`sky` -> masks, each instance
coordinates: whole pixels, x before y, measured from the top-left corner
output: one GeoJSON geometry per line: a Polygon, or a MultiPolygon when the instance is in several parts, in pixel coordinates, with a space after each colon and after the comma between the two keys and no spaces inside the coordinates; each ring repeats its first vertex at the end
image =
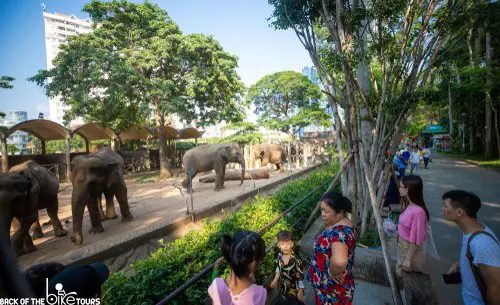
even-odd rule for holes
{"type": "MultiPolygon", "coordinates": [[[[246,86],[250,86],[264,76],[279,71],[292,70],[300,72],[303,67],[312,65],[309,56],[292,31],[277,31],[270,27],[267,18],[272,14],[272,8],[266,0],[158,0],[153,2],[159,4],[179,26],[183,33],[201,33],[213,36],[221,43],[225,50],[239,57],[238,73],[246,86]]],[[[82,19],[88,16],[82,12],[83,5],[90,0],[0,0],[0,76],[7,75],[15,78],[13,89],[0,89],[0,111],[27,111],[29,119],[36,118],[39,112],[49,113],[49,104],[44,89],[25,79],[36,74],[38,70],[46,68],[44,29],[41,3],[45,3],[46,11],[50,13],[60,12],[67,15],[74,14],[82,19]]]]}

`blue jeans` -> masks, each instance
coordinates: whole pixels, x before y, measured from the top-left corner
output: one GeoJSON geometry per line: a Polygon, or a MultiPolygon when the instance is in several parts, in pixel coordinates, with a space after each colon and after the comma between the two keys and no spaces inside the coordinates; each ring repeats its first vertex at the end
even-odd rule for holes
{"type": "Polygon", "coordinates": [[[413,172],[416,167],[416,173],[418,176],[419,172],[419,163],[411,163],[411,165],[410,174],[413,175],[413,172]]]}

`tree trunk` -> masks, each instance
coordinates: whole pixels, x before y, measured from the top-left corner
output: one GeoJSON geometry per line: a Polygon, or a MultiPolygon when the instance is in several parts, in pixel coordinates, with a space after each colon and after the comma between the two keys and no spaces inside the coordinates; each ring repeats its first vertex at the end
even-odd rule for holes
{"type": "Polygon", "coordinates": [[[453,139],[454,133],[453,118],[452,105],[451,86],[451,81],[449,81],[448,84],[448,105],[449,123],[449,127],[450,135],[453,139]]]}
{"type": "Polygon", "coordinates": [[[474,153],[476,152],[475,141],[475,137],[474,122],[472,112],[470,116],[469,136],[469,151],[470,153],[474,153]]]}
{"type": "MultiPolygon", "coordinates": [[[[492,104],[490,92],[488,89],[486,93],[485,106],[485,148],[484,155],[487,159],[493,157],[492,129],[492,110],[491,104],[492,104]]],[[[491,67],[491,37],[490,32],[486,32],[485,39],[486,42],[485,47],[486,55],[485,53],[486,65],[487,67],[491,67]]],[[[487,83],[490,82],[488,77],[487,83]]]]}
{"type": "Polygon", "coordinates": [[[169,164],[168,152],[167,143],[167,138],[165,130],[165,115],[159,107],[158,102],[158,97],[155,97],[154,104],[156,108],[158,126],[159,138],[159,149],[160,171],[160,179],[168,178],[172,177],[172,173],[169,164]]]}
{"type": "Polygon", "coordinates": [[[500,160],[500,135],[498,117],[498,108],[494,106],[492,107],[494,119],[495,132],[497,144],[497,155],[500,160]]]}

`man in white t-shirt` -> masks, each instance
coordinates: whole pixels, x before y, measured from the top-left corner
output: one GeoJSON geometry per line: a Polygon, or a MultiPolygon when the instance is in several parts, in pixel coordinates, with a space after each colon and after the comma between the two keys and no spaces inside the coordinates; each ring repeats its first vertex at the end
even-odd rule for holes
{"type": "Polygon", "coordinates": [[[481,206],[481,201],[476,195],[462,190],[455,190],[445,193],[442,197],[443,201],[442,214],[445,219],[455,222],[463,232],[462,244],[460,256],[460,260],[451,266],[447,273],[450,274],[460,271],[462,283],[462,297],[464,305],[492,305],[500,304],[500,245],[498,239],[493,231],[485,225],[478,222],[477,217],[477,213],[481,206]],[[467,256],[468,245],[470,250],[472,264],[467,256]]]}
{"type": "Polygon", "coordinates": [[[413,175],[413,172],[416,167],[416,172],[417,176],[419,173],[419,169],[420,155],[418,152],[416,147],[414,147],[411,153],[410,158],[410,163],[411,167],[410,170],[410,174],[413,175]]]}

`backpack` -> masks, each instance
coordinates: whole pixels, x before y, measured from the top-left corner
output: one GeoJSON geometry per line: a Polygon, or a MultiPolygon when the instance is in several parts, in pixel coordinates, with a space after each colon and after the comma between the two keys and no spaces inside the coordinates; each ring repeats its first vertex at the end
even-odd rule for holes
{"type": "Polygon", "coordinates": [[[486,293],[487,291],[486,286],[482,277],[480,273],[479,267],[473,264],[474,259],[471,252],[470,248],[470,244],[473,238],[479,234],[483,234],[487,235],[493,239],[496,243],[499,243],[497,239],[491,234],[483,230],[472,233],[467,242],[467,249],[466,256],[468,260],[470,267],[475,279],[477,286],[480,291],[483,300],[486,304],[486,293]]]}

